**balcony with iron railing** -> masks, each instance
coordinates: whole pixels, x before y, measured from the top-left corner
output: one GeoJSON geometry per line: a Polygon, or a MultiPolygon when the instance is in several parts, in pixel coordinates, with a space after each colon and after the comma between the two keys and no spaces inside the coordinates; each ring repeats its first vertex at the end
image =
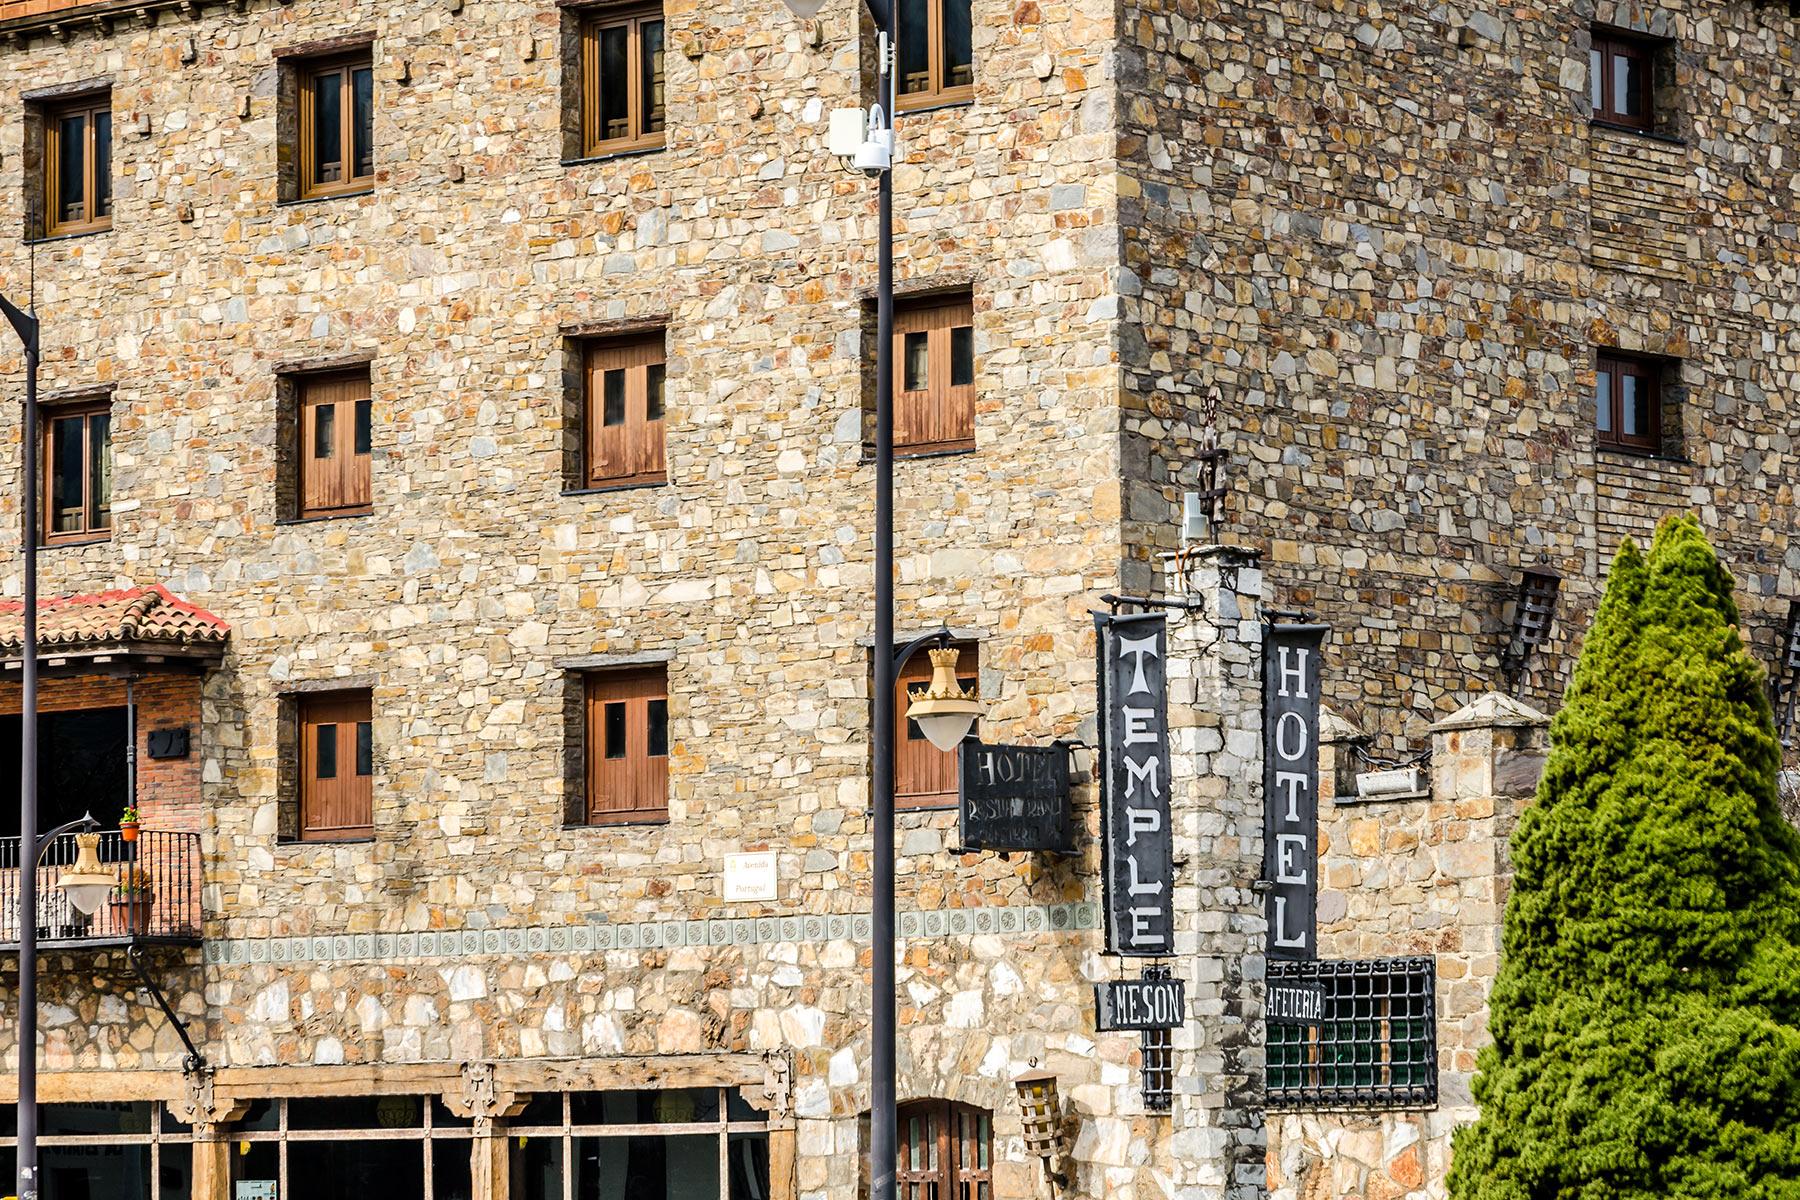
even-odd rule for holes
{"type": "MultiPolygon", "coordinates": [[[[103,868],[118,881],[107,898],[91,915],[81,913],[57,880],[76,863],[78,850],[75,834],[57,836],[46,848],[36,874],[37,944],[44,950],[120,947],[151,943],[198,946],[202,935],[202,864],[199,833],[145,829],[130,841],[118,830],[99,834],[98,856],[103,868]]],[[[23,853],[19,837],[0,839],[0,950],[16,950],[20,940],[20,876],[23,853]]]]}

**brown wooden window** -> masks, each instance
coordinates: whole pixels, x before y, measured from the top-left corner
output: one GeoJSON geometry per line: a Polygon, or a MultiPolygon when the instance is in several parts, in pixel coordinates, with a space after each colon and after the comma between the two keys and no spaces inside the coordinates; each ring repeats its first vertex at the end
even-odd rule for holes
{"type": "Polygon", "coordinates": [[[372,405],[368,369],[299,377],[297,412],[299,517],[350,515],[371,510],[372,405]]]}
{"type": "Polygon", "coordinates": [[[371,51],[364,49],[353,54],[303,62],[299,68],[298,108],[299,164],[299,196],[309,198],[365,191],[372,187],[374,175],[373,120],[374,99],[371,51]]]}
{"type": "Polygon", "coordinates": [[[898,1200],[993,1200],[991,1152],[991,1115],[985,1110],[949,1101],[919,1101],[900,1106],[898,1113],[898,1200]]]}
{"type": "Polygon", "coordinates": [[[299,785],[300,834],[301,840],[339,840],[372,837],[372,702],[368,691],[323,694],[303,698],[300,705],[299,785]]]}
{"type": "Polygon", "coordinates": [[[584,345],[584,487],[605,487],[666,482],[664,411],[665,407],[666,359],[664,334],[598,341],[584,345]]]}
{"type": "Polygon", "coordinates": [[[604,9],[584,21],[581,34],[581,121],[583,154],[589,156],[660,147],[665,144],[665,70],[664,19],[661,6],[604,9]]]}
{"type": "Polygon", "coordinates": [[[974,448],[975,359],[972,299],[966,295],[959,298],[939,298],[909,303],[897,310],[894,325],[894,446],[902,453],[926,453],[974,448]]]}
{"type": "Polygon", "coordinates": [[[46,409],[44,416],[43,456],[44,535],[48,541],[87,539],[108,534],[112,526],[111,499],[112,462],[109,402],[100,401],[46,409]]]}
{"type": "Polygon", "coordinates": [[[1596,443],[1600,446],[1655,453],[1662,449],[1661,433],[1662,377],[1667,366],[1658,360],[1605,353],[1598,355],[1595,397],[1596,443]]]}
{"type": "Polygon", "coordinates": [[[44,110],[44,234],[50,236],[90,232],[110,228],[112,212],[112,120],[109,96],[92,97],[44,110]]]}
{"type": "Polygon", "coordinates": [[[588,821],[594,825],[667,820],[668,764],[670,741],[667,678],[664,667],[597,672],[586,677],[586,742],[585,751],[588,821]]]}
{"type": "Polygon", "coordinates": [[[903,110],[971,101],[972,97],[972,23],[971,0],[899,0],[898,73],[898,107],[903,110]]]}
{"type": "MultiPolygon", "coordinates": [[[[905,715],[914,693],[923,691],[930,682],[932,670],[927,650],[921,649],[913,655],[896,679],[896,701],[895,784],[896,806],[902,808],[922,808],[952,806],[958,801],[957,753],[940,751],[925,737],[923,731],[905,715]]],[[[958,648],[957,677],[965,691],[977,687],[977,651],[973,645],[962,645],[958,648]]]]}
{"type": "Polygon", "coordinates": [[[1653,76],[1658,43],[1627,36],[1611,30],[1596,29],[1593,33],[1590,51],[1590,95],[1594,120],[1644,130],[1654,129],[1653,76]]]}

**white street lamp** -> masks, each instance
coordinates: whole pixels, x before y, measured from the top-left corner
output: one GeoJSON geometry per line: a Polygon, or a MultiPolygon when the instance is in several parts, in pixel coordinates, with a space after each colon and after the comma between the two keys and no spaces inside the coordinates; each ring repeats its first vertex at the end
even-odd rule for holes
{"type": "Polygon", "coordinates": [[[959,652],[953,647],[930,649],[933,674],[927,689],[914,699],[907,709],[907,718],[916,723],[932,745],[941,751],[950,752],[967,736],[982,708],[975,690],[964,692],[954,674],[959,652]]]}
{"type": "Polygon", "coordinates": [[[74,907],[83,915],[92,915],[107,898],[117,883],[117,879],[103,868],[98,859],[97,849],[100,835],[96,833],[81,833],[76,835],[78,850],[74,865],[60,874],[55,885],[65,893],[74,907]]]}

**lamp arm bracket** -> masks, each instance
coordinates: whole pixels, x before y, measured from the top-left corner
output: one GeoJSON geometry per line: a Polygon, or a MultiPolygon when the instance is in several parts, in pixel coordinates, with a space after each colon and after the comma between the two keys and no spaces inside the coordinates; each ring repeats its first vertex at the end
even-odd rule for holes
{"type": "Polygon", "coordinates": [[[90,814],[86,814],[81,818],[67,822],[38,837],[33,850],[33,866],[41,866],[43,857],[48,848],[57,838],[78,828],[91,831],[100,828],[100,823],[90,814]]]}
{"type": "Polygon", "coordinates": [[[914,639],[894,654],[893,663],[896,675],[917,651],[929,643],[936,642],[939,648],[948,648],[953,640],[953,635],[948,627],[944,627],[914,639]]]}
{"type": "Polygon", "coordinates": [[[144,964],[144,952],[142,946],[134,943],[127,949],[127,955],[145,988],[149,991],[166,1018],[170,1021],[188,1052],[183,1061],[183,1073],[189,1075],[210,1069],[205,1056],[199,1051],[189,1034],[185,1025],[170,1005],[165,995],[144,964]]]}

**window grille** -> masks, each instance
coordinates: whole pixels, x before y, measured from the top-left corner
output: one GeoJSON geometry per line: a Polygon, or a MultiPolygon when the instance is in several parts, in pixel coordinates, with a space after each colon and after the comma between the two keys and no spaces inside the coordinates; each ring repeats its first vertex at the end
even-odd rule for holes
{"type": "Polygon", "coordinates": [[[1324,1018],[1317,1026],[1270,1023],[1267,1027],[1267,1091],[1270,1110],[1373,1109],[1435,1108],[1438,1097],[1434,961],[1433,957],[1368,960],[1269,961],[1269,980],[1320,984],[1323,990],[1324,1018]]]}
{"type": "MultiPolygon", "coordinates": [[[[1142,1032],[1141,1065],[1142,1087],[1146,1112],[1167,1113],[1172,1110],[1173,1084],[1173,1029],[1153,1029],[1142,1032]]],[[[1168,966],[1152,966],[1144,968],[1143,979],[1171,979],[1173,974],[1168,966]]]]}

